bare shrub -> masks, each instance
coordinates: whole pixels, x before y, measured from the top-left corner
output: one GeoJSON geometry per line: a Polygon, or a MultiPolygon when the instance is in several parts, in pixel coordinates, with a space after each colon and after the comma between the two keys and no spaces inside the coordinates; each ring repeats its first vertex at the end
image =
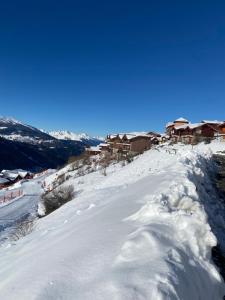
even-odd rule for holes
{"type": "Polygon", "coordinates": [[[121,163],[121,165],[123,168],[126,164],[125,160],[122,160],[121,163]]]}
{"type": "Polygon", "coordinates": [[[15,228],[11,234],[10,235],[10,239],[14,241],[16,241],[23,237],[24,237],[32,232],[34,228],[34,220],[24,220],[26,221],[21,221],[17,222],[15,228]]]}
{"type": "Polygon", "coordinates": [[[71,164],[79,160],[79,158],[78,160],[79,156],[70,156],[68,160],[68,164],[71,164]]]}
{"type": "Polygon", "coordinates": [[[70,164],[69,171],[73,171],[78,169],[80,165],[80,162],[81,161],[78,160],[74,161],[74,162],[70,164]]]}
{"type": "Polygon", "coordinates": [[[73,186],[69,185],[70,186],[61,187],[50,192],[44,193],[41,198],[42,198],[42,202],[45,208],[45,215],[47,215],[49,214],[74,198],[75,195],[73,186]]]}
{"type": "Polygon", "coordinates": [[[192,138],[191,144],[194,145],[196,145],[201,142],[200,136],[196,135],[195,134],[192,138]]]}
{"type": "Polygon", "coordinates": [[[68,174],[66,175],[65,176],[66,181],[70,179],[72,176],[68,174]]]}
{"type": "Polygon", "coordinates": [[[77,171],[77,175],[80,176],[84,176],[85,174],[83,167],[81,169],[80,167],[77,171]]]}
{"type": "Polygon", "coordinates": [[[70,165],[69,167],[69,171],[79,170],[77,169],[81,168],[86,165],[91,165],[92,163],[90,156],[90,155],[85,152],[80,155],[78,156],[73,156],[69,158],[68,163],[70,165]]]}
{"type": "Polygon", "coordinates": [[[131,163],[134,159],[134,156],[136,155],[128,154],[127,153],[126,159],[127,163],[131,163]]]}
{"type": "Polygon", "coordinates": [[[206,144],[210,144],[211,142],[211,138],[210,137],[206,137],[204,140],[205,145],[206,144]]]}
{"type": "Polygon", "coordinates": [[[57,179],[58,186],[59,185],[60,185],[66,181],[66,177],[64,172],[63,174],[59,175],[57,179]]]}
{"type": "Polygon", "coordinates": [[[111,153],[107,153],[99,160],[99,164],[102,168],[102,173],[105,177],[107,175],[106,170],[108,166],[109,166],[113,159],[111,155],[109,154],[111,153]]]}

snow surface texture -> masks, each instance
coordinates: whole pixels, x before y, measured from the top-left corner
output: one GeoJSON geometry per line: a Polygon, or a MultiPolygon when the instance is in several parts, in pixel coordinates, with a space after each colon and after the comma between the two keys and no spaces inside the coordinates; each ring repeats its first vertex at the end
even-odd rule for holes
{"type": "MultiPolygon", "coordinates": [[[[196,146],[193,150],[188,146],[176,146],[177,152],[168,146],[148,151],[123,168],[119,165],[109,166],[107,176],[102,176],[100,171],[69,180],[68,184],[73,184],[77,192],[75,199],[48,216],[39,220],[34,231],[26,237],[18,241],[16,245],[6,245],[0,249],[0,299],[39,300],[47,299],[80,300],[143,300],[147,299],[156,300],[168,299],[173,300],[222,300],[225,293],[224,284],[211,259],[211,248],[217,244],[217,240],[211,228],[218,229],[217,234],[224,234],[224,221],[219,214],[220,206],[210,195],[212,188],[209,181],[209,168],[212,151],[225,149],[225,143],[208,146],[204,145],[196,146]],[[214,212],[215,222],[211,219],[214,212]],[[209,221],[213,224],[210,228],[209,221]]],[[[46,181],[49,185],[56,175],[51,175],[46,181]]]]}

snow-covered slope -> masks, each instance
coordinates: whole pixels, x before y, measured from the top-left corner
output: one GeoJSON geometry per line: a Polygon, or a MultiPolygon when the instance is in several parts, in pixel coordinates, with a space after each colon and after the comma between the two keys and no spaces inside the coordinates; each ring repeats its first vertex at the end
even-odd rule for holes
{"type": "MultiPolygon", "coordinates": [[[[31,300],[53,299],[72,300],[86,300],[90,299],[99,300],[165,300],[222,300],[225,293],[224,284],[211,258],[211,248],[217,244],[217,238],[225,239],[224,209],[215,197],[213,187],[209,179],[210,173],[212,151],[208,146],[200,145],[192,149],[188,146],[177,146],[177,151],[168,146],[148,151],[124,167],[117,165],[110,166],[105,177],[99,171],[77,178],[71,178],[66,184],[73,184],[77,192],[75,199],[48,216],[39,220],[33,233],[21,240],[15,245],[0,248],[0,298],[6,300],[12,299],[31,300]]],[[[225,149],[225,144],[213,145],[213,149],[225,149]]],[[[45,181],[48,185],[58,174],[53,174],[45,181]]]]}
{"type": "Polygon", "coordinates": [[[77,133],[69,131],[63,130],[61,131],[52,131],[48,132],[48,134],[55,138],[65,140],[85,141],[89,141],[93,140],[94,141],[98,140],[102,140],[105,138],[99,137],[92,137],[85,133],[77,133]]]}

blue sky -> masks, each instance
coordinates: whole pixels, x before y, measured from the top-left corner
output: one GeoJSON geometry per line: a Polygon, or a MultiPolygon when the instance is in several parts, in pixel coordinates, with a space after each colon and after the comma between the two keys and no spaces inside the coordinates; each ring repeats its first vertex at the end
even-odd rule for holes
{"type": "Polygon", "coordinates": [[[92,134],[105,134],[109,132],[147,130],[162,130],[166,122],[182,116],[194,121],[205,119],[225,119],[224,109],[225,99],[225,1],[140,1],[117,1],[84,1],[48,1],[9,1],[0,2],[0,93],[1,115],[12,116],[40,128],[51,129],[65,129],[88,132],[92,134]]]}

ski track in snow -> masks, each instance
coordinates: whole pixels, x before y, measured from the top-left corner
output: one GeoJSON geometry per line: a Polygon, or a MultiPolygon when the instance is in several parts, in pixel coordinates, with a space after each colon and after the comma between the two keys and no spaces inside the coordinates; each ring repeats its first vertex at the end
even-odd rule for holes
{"type": "MultiPolygon", "coordinates": [[[[225,214],[224,209],[213,197],[213,187],[208,176],[212,152],[207,145],[199,145],[192,150],[190,146],[177,146],[177,154],[171,154],[161,147],[160,151],[152,150],[148,151],[123,168],[118,165],[109,167],[107,176],[103,176],[99,171],[79,178],[72,178],[65,184],[73,184],[77,193],[76,198],[48,216],[38,221],[33,232],[13,245],[6,245],[0,249],[0,299],[39,300],[47,299],[80,300],[142,300],[146,299],[157,300],[171,299],[190,300],[221,300],[225,294],[224,284],[216,268],[211,260],[211,248],[217,244],[217,238],[224,237],[225,224],[221,220],[225,214]]],[[[213,151],[225,149],[225,145],[211,145],[213,151]]],[[[54,174],[45,179],[49,185],[54,178],[54,174]]]]}

